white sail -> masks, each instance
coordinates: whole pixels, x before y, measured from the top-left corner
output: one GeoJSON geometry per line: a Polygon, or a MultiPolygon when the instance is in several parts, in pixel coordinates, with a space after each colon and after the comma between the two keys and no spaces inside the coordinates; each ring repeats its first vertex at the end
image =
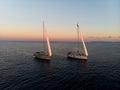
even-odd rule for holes
{"type": "Polygon", "coordinates": [[[52,53],[50,43],[48,35],[44,25],[44,21],[43,24],[43,28],[45,32],[46,36],[45,34],[47,43],[48,51],[48,55],[51,56],[52,56],[52,53]]]}
{"type": "Polygon", "coordinates": [[[52,56],[51,48],[48,36],[46,35],[47,44],[48,48],[48,52],[49,56],[52,56]]]}
{"type": "Polygon", "coordinates": [[[87,55],[88,57],[88,52],[84,41],[83,36],[81,31],[80,30],[81,38],[83,45],[86,57],[87,55]]]}

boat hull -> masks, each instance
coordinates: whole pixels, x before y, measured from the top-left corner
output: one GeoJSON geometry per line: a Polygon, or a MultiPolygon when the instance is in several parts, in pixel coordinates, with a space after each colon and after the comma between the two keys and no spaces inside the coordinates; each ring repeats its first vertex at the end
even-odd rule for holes
{"type": "Polygon", "coordinates": [[[48,55],[44,53],[38,52],[37,52],[34,54],[34,58],[44,60],[51,60],[51,56],[48,55]]]}
{"type": "Polygon", "coordinates": [[[83,60],[87,60],[88,58],[88,57],[84,55],[74,54],[69,54],[68,53],[67,58],[74,59],[83,60]]]}

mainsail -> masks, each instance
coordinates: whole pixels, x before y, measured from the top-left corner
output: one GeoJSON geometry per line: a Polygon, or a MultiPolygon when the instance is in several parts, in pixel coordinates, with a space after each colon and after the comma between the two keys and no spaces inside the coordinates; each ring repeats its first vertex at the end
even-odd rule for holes
{"type": "Polygon", "coordinates": [[[51,48],[48,35],[44,25],[44,21],[43,23],[43,30],[44,28],[46,38],[48,50],[48,55],[51,56],[52,56],[51,48]]]}
{"type": "Polygon", "coordinates": [[[84,50],[86,56],[88,56],[88,52],[84,41],[82,32],[80,31],[81,38],[84,50]]]}

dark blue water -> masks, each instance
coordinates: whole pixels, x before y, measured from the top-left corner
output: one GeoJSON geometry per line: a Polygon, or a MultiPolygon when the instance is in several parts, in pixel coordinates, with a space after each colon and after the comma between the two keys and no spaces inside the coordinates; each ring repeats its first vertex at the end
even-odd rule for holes
{"type": "Polygon", "coordinates": [[[51,43],[53,54],[51,61],[49,62],[38,60],[37,60],[32,57],[34,52],[38,51],[40,48],[41,43],[39,42],[2,42],[1,40],[0,45],[0,90],[103,90],[101,89],[108,90],[120,90],[120,43],[110,42],[89,42],[88,41],[87,46],[89,53],[89,57],[88,61],[72,60],[68,60],[66,57],[66,53],[76,46],[75,43],[55,42],[51,43]]]}

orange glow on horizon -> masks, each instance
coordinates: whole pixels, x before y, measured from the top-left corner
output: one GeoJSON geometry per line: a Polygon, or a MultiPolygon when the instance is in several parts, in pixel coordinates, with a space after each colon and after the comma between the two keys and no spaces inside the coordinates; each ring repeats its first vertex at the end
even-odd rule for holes
{"type": "MultiPolygon", "coordinates": [[[[20,29],[14,28],[10,29],[6,28],[2,28],[1,30],[0,28],[0,41],[1,39],[20,40],[41,40],[43,36],[42,29],[40,29],[38,28],[39,29],[34,28],[36,29],[31,28],[33,29],[20,29]]],[[[120,34],[116,32],[117,33],[101,33],[99,32],[97,33],[93,32],[89,32],[85,31],[83,32],[83,36],[86,42],[87,41],[120,41],[120,34]]],[[[66,31],[62,32],[64,31],[57,30],[57,31],[52,29],[48,29],[50,30],[47,30],[49,38],[51,39],[49,40],[55,41],[53,40],[58,41],[76,41],[77,35],[76,37],[76,32],[73,30],[66,29],[66,31]]]]}

